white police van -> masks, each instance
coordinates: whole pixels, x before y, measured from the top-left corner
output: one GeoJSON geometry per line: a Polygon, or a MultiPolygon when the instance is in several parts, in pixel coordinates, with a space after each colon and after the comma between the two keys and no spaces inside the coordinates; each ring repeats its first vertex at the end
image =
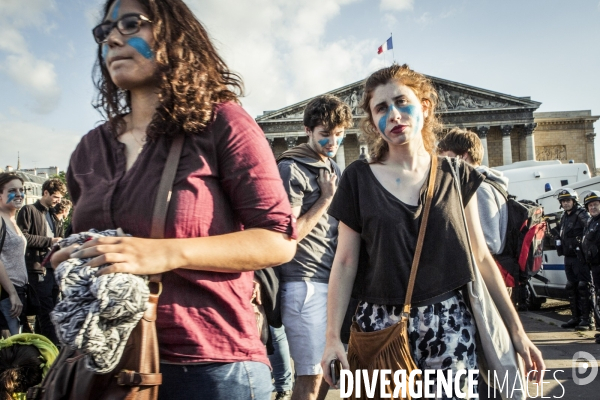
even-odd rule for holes
{"type": "MultiPolygon", "coordinates": [[[[494,168],[501,171],[509,180],[508,192],[519,200],[532,200],[543,206],[549,227],[548,231],[558,235],[557,225],[563,212],[558,201],[554,195],[560,187],[568,187],[578,192],[581,204],[586,191],[593,190],[600,190],[600,177],[592,177],[587,164],[570,162],[564,164],[557,160],[551,161],[525,161],[494,168]]],[[[553,238],[549,234],[544,241],[544,251],[542,271],[530,281],[529,290],[530,297],[528,306],[532,309],[539,309],[547,297],[563,299],[568,298],[565,291],[566,279],[564,268],[564,257],[557,255],[553,238]]]]}

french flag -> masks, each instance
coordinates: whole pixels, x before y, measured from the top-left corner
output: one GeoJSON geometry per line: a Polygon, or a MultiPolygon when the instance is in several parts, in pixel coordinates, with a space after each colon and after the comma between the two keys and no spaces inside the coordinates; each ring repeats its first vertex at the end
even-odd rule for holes
{"type": "Polygon", "coordinates": [[[385,43],[381,45],[378,49],[377,54],[380,54],[388,50],[393,49],[393,47],[392,36],[390,36],[385,43]]]}

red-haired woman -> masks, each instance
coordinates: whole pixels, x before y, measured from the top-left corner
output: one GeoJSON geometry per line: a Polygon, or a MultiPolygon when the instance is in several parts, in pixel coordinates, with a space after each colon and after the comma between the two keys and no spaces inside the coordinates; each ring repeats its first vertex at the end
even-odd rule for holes
{"type": "MultiPolygon", "coordinates": [[[[68,185],[75,207],[72,221],[74,232],[120,227],[134,237],[97,239],[87,243],[72,256],[81,258],[94,257],[91,266],[111,264],[100,273],[162,274],[163,291],[159,301],[157,325],[163,380],[159,398],[203,398],[268,399],[272,389],[268,358],[259,338],[251,302],[254,270],[287,262],[295,253],[295,223],[271,151],[262,131],[237,102],[243,86],[240,78],[229,70],[215,50],[203,26],[181,0],[109,0],[104,4],[103,21],[92,31],[98,46],[98,105],[109,121],[85,135],[72,155],[67,175],[68,185]],[[186,135],[172,194],[164,240],[149,239],[153,203],[173,135],[186,135]]],[[[66,256],[62,250],[52,258],[55,265],[66,256]]]]}
{"type": "Polygon", "coordinates": [[[524,359],[528,369],[545,369],[541,353],[526,336],[519,318],[510,301],[495,263],[488,250],[479,221],[475,193],[483,178],[471,167],[458,161],[442,158],[434,159],[435,132],[440,128],[435,112],[438,97],[430,80],[406,66],[394,65],[375,72],[366,80],[362,108],[366,115],[360,126],[367,138],[371,152],[370,162],[359,160],[350,165],[345,171],[329,210],[329,214],[340,220],[338,245],[332,269],[328,299],[328,315],[327,342],[322,361],[325,377],[331,385],[328,363],[337,357],[347,369],[349,364],[340,339],[340,329],[350,296],[360,300],[355,317],[358,326],[362,332],[380,331],[400,321],[421,220],[431,166],[437,164],[432,203],[413,293],[408,328],[412,356],[419,369],[453,370],[477,370],[474,317],[459,289],[474,279],[474,269],[478,268],[511,335],[515,348],[524,359]],[[471,259],[465,217],[475,260],[471,259]]]}

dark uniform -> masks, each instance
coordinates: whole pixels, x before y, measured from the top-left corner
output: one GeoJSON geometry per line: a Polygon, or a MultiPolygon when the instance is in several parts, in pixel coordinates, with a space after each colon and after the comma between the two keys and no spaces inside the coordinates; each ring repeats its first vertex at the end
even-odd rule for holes
{"type": "MultiPolygon", "coordinates": [[[[600,329],[600,215],[599,215],[590,219],[584,232],[584,236],[582,242],[582,248],[586,262],[590,268],[594,287],[594,317],[596,321],[596,327],[600,329]]],[[[585,197],[585,205],[593,201],[600,201],[600,192],[593,191],[585,197]]]]}
{"type": "Polygon", "coordinates": [[[564,255],[565,269],[567,280],[566,290],[568,294],[572,316],[571,320],[562,326],[566,328],[590,329],[592,322],[590,319],[592,295],[591,290],[591,276],[590,269],[583,258],[583,253],[581,247],[581,242],[585,228],[590,217],[586,210],[577,202],[577,198],[573,197],[574,205],[572,210],[563,214],[560,221],[560,238],[561,244],[557,247],[558,255],[564,255]]]}

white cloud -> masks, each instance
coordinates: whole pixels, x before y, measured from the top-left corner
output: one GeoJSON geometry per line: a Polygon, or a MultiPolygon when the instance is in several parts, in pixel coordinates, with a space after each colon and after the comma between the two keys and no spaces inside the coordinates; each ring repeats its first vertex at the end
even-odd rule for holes
{"type": "Polygon", "coordinates": [[[432,22],[432,18],[430,13],[428,12],[426,12],[424,13],[415,21],[421,25],[427,25],[432,22]]]}
{"type": "Polygon", "coordinates": [[[8,55],[1,70],[26,90],[34,98],[35,102],[33,109],[35,112],[43,114],[51,112],[55,109],[60,98],[61,92],[57,82],[57,76],[54,70],[54,64],[43,60],[37,59],[31,54],[26,54],[8,55]]]}
{"type": "Polygon", "coordinates": [[[68,159],[64,156],[71,153],[79,141],[81,135],[68,131],[57,131],[46,126],[28,122],[11,120],[0,118],[0,132],[2,132],[2,146],[0,146],[0,169],[8,165],[16,166],[17,160],[17,152],[20,152],[21,163],[24,168],[57,166],[62,170],[66,170],[68,159]],[[30,139],[34,136],[35,140],[30,139]]]}
{"type": "Polygon", "coordinates": [[[414,0],[381,0],[380,5],[380,10],[391,10],[396,11],[413,10],[414,0]]]}
{"type": "Polygon", "coordinates": [[[213,38],[216,46],[230,68],[242,75],[246,88],[246,97],[242,99],[245,108],[255,117],[264,111],[280,108],[364,78],[370,72],[369,65],[377,56],[376,51],[378,44],[371,40],[364,40],[348,37],[335,41],[325,41],[327,24],[338,15],[343,6],[361,0],[306,0],[302,1],[276,0],[214,0],[208,1],[190,0],[186,2],[205,25],[213,38]]]}
{"type": "Polygon", "coordinates": [[[26,8],[21,0],[1,0],[0,5],[0,54],[4,53],[4,57],[0,61],[0,72],[2,72],[25,90],[33,100],[30,106],[33,111],[42,114],[52,112],[58,105],[61,92],[56,74],[54,70],[54,65],[50,62],[39,58],[30,51],[21,30],[33,27],[47,33],[56,28],[55,24],[48,23],[45,16],[47,12],[56,8],[53,0],[28,0],[26,8]]]}

